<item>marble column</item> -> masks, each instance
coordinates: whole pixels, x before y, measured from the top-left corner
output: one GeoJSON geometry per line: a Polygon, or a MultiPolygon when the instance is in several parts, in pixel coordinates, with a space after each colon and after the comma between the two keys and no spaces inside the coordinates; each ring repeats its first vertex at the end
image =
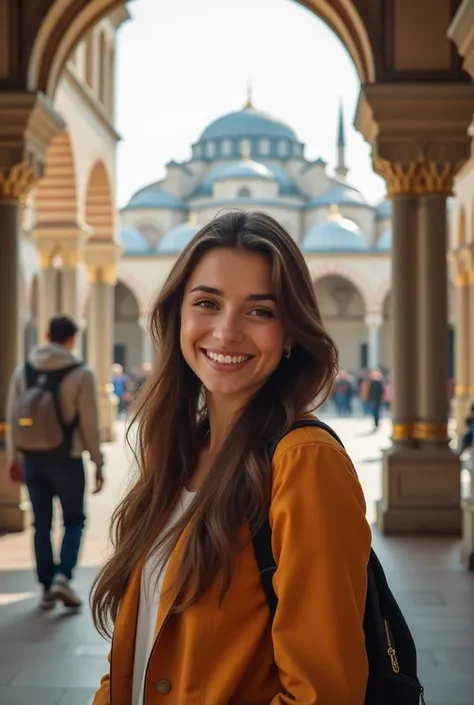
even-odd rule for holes
{"type": "Polygon", "coordinates": [[[147,317],[140,317],[139,322],[140,327],[142,331],[143,340],[142,345],[142,363],[147,364],[153,364],[154,359],[153,350],[153,346],[149,331],[148,325],[148,321],[147,317]]]}
{"type": "Polygon", "coordinates": [[[421,196],[419,200],[418,255],[418,315],[419,325],[418,368],[418,417],[415,434],[420,443],[430,447],[434,442],[438,454],[441,450],[441,446],[446,447],[448,439],[447,428],[449,406],[448,397],[449,363],[449,342],[447,296],[447,265],[446,261],[447,237],[446,193],[429,193],[421,196]]]}
{"type": "Polygon", "coordinates": [[[57,269],[52,266],[42,258],[41,262],[42,266],[38,278],[38,293],[39,297],[38,306],[38,344],[45,344],[50,319],[59,312],[59,273],[57,269]]]}
{"type": "Polygon", "coordinates": [[[88,363],[96,372],[98,387],[101,435],[102,441],[112,441],[115,437],[114,425],[117,413],[117,399],[113,391],[112,378],[113,351],[114,301],[117,261],[119,250],[118,246],[112,241],[92,241],[87,243],[84,255],[90,287],[88,313],[87,340],[87,353],[88,363]]]}
{"type": "Polygon", "coordinates": [[[66,267],[61,270],[61,295],[60,300],[61,304],[60,309],[62,313],[73,318],[77,323],[78,313],[78,295],[77,272],[77,267],[66,267]]]}
{"type": "Polygon", "coordinates": [[[418,323],[416,302],[417,298],[417,252],[416,243],[417,221],[417,198],[412,194],[402,193],[393,196],[392,203],[392,286],[390,303],[392,328],[391,345],[391,383],[394,390],[392,404],[393,429],[392,433],[395,452],[400,446],[413,445],[414,430],[417,417],[417,396],[416,391],[417,381],[416,350],[419,324],[418,323]]]}
{"type": "Polygon", "coordinates": [[[460,501],[460,474],[459,459],[450,449],[447,441],[448,379],[447,284],[446,244],[446,196],[452,184],[452,171],[446,166],[438,180],[426,178],[424,169],[431,174],[432,164],[415,163],[411,172],[414,177],[398,184],[401,189],[410,190],[393,195],[392,306],[392,323],[393,445],[383,455],[383,495],[377,506],[377,524],[382,533],[461,534],[462,516],[460,501]]]}
{"type": "Polygon", "coordinates": [[[372,370],[378,369],[380,364],[380,335],[383,318],[380,313],[371,313],[366,316],[365,321],[368,331],[368,367],[372,370]]]}
{"type": "Polygon", "coordinates": [[[19,363],[21,326],[20,321],[19,272],[20,208],[18,199],[6,196],[1,193],[2,184],[0,182],[0,239],[1,243],[0,272],[0,342],[1,347],[0,364],[0,533],[4,532],[23,531],[25,519],[24,508],[22,504],[21,489],[19,485],[11,483],[7,472],[6,441],[7,426],[6,421],[6,411],[9,383],[14,370],[19,363]]]}
{"type": "Polygon", "coordinates": [[[459,438],[465,432],[465,419],[469,405],[470,395],[470,379],[474,379],[470,372],[470,334],[474,327],[470,325],[470,292],[469,273],[465,271],[463,258],[459,254],[452,259],[456,272],[456,306],[455,329],[455,396],[453,400],[453,414],[456,421],[456,431],[459,438]]]}

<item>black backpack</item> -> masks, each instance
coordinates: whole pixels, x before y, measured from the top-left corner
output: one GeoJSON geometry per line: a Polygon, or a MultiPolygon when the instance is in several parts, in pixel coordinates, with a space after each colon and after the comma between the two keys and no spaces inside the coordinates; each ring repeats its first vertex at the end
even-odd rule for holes
{"type": "MultiPolygon", "coordinates": [[[[418,705],[425,703],[423,696],[424,690],[417,676],[417,657],[415,645],[410,631],[398,604],[389,587],[382,567],[373,549],[371,549],[367,571],[368,582],[364,621],[364,629],[369,668],[365,705],[418,705]]],[[[268,519],[253,535],[253,544],[262,583],[272,617],[275,615],[278,600],[273,589],[272,578],[276,568],[271,547],[271,529],[268,519]]],[[[334,431],[324,423],[315,419],[296,422],[290,430],[310,426],[318,427],[326,431],[342,446],[342,442],[334,431]]],[[[274,453],[279,439],[270,447],[270,458],[274,453]]]]}
{"type": "Polygon", "coordinates": [[[34,368],[28,361],[24,367],[24,372],[26,384],[24,390],[14,402],[12,417],[12,435],[14,444],[18,451],[28,456],[45,454],[65,457],[69,456],[72,448],[73,432],[79,421],[78,413],[70,423],[65,423],[62,414],[59,401],[59,391],[60,385],[64,378],[74,370],[83,365],[79,362],[58,370],[45,371],[34,368]]]}

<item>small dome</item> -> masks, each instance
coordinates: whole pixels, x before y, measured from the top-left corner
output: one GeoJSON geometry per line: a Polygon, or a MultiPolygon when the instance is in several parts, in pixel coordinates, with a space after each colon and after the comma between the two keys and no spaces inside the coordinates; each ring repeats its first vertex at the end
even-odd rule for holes
{"type": "Polygon", "coordinates": [[[158,246],[157,251],[161,254],[176,254],[182,251],[197,233],[201,226],[196,225],[186,222],[187,223],[182,223],[174,227],[165,234],[158,246]]]}
{"type": "Polygon", "coordinates": [[[376,220],[383,220],[391,218],[392,212],[392,205],[390,200],[384,199],[376,207],[376,220]]]}
{"type": "Polygon", "coordinates": [[[297,137],[293,129],[277,118],[271,115],[258,110],[251,105],[248,105],[242,109],[225,115],[218,118],[207,127],[202,134],[199,141],[218,140],[225,138],[242,137],[257,137],[280,138],[292,141],[297,141],[297,137]]]}
{"type": "Polygon", "coordinates": [[[392,230],[387,230],[379,237],[374,248],[378,251],[383,252],[390,252],[392,249],[392,230]]]}
{"type": "Polygon", "coordinates": [[[248,160],[244,160],[230,165],[222,164],[217,165],[206,174],[196,188],[190,197],[211,196],[214,182],[220,180],[231,179],[262,178],[277,181],[280,195],[291,195],[302,196],[297,187],[287,173],[279,166],[272,164],[265,164],[248,160]],[[245,171],[250,163],[258,168],[251,166],[249,172],[245,171]]]}
{"type": "Polygon", "coordinates": [[[161,208],[177,210],[185,210],[186,206],[181,200],[161,189],[158,183],[154,183],[147,186],[135,193],[130,200],[126,208],[161,208]]]}
{"type": "Polygon", "coordinates": [[[239,179],[254,179],[275,180],[275,177],[269,168],[262,164],[251,160],[242,160],[242,161],[232,164],[222,171],[219,175],[215,177],[214,181],[219,181],[239,179]]]}
{"type": "Polygon", "coordinates": [[[126,255],[127,254],[150,254],[155,252],[138,228],[131,226],[122,226],[120,229],[120,238],[126,255]]]}
{"type": "Polygon", "coordinates": [[[350,206],[357,205],[368,205],[361,193],[355,188],[345,183],[333,180],[332,184],[326,192],[314,198],[309,202],[308,207],[319,207],[328,206],[333,204],[350,206]]]}
{"type": "Polygon", "coordinates": [[[366,241],[360,229],[354,222],[333,213],[332,217],[325,222],[315,225],[306,233],[301,246],[302,252],[341,251],[360,251],[368,249],[366,241]]]}

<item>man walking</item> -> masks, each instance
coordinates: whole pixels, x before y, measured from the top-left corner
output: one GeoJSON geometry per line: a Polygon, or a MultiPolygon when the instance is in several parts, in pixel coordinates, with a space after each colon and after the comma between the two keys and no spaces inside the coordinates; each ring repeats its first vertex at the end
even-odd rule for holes
{"type": "Polygon", "coordinates": [[[72,354],[78,329],[73,320],[65,316],[56,316],[49,321],[48,344],[38,346],[32,350],[25,364],[18,368],[11,379],[7,409],[8,437],[8,448],[11,477],[17,475],[22,456],[22,478],[28,490],[34,517],[34,546],[38,579],[43,588],[42,609],[51,609],[58,600],[68,607],[79,607],[82,601],[70,585],[73,571],[77,563],[85,519],[84,509],[85,477],[82,453],[88,451],[96,469],[94,494],[101,491],[103,484],[103,459],[101,454],[96,386],[94,372],[72,354]],[[55,560],[50,536],[52,523],[54,497],[58,497],[62,509],[64,532],[59,559],[55,560]]]}

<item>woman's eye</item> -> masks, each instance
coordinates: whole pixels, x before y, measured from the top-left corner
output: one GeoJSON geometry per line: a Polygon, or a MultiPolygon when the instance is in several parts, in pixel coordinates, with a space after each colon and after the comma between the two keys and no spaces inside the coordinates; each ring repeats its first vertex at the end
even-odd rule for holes
{"type": "Polygon", "coordinates": [[[268,309],[258,308],[259,309],[254,309],[250,312],[252,316],[263,317],[267,317],[271,318],[275,316],[274,315],[272,311],[268,309]]]}
{"type": "Polygon", "coordinates": [[[213,301],[209,299],[199,299],[194,302],[193,306],[206,309],[211,308],[215,308],[217,304],[213,301]]]}

